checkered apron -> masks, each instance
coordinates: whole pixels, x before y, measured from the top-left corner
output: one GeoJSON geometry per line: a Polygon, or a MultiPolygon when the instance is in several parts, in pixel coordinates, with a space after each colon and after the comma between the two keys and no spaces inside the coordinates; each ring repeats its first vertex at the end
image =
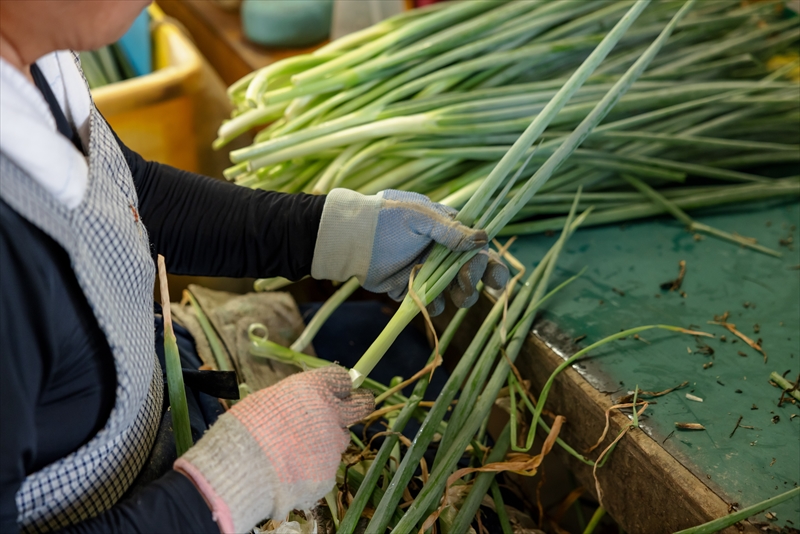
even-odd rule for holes
{"type": "Polygon", "coordinates": [[[70,211],[6,157],[0,153],[0,197],[22,216],[54,239],[68,254],[78,281],[110,346],[115,362],[117,381],[115,405],[104,427],[86,444],[71,454],[27,477],[16,495],[18,522],[25,532],[44,532],[71,525],[99,514],[113,506],[129,487],[143,466],[153,445],[161,416],[162,390],[161,372],[154,351],[153,294],[155,271],[146,230],[138,215],[138,200],[130,170],[110,128],[93,106],[90,118],[89,165],[88,188],[80,205],[70,211]]]}

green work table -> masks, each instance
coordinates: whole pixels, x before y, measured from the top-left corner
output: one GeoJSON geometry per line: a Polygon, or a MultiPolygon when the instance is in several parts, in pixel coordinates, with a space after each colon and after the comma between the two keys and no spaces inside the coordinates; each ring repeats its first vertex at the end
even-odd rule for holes
{"type": "MultiPolygon", "coordinates": [[[[787,491],[800,483],[800,405],[789,398],[778,408],[781,390],[768,383],[773,370],[793,383],[800,374],[800,251],[793,241],[800,221],[800,203],[783,201],[732,206],[695,214],[702,223],[757,239],[759,243],[784,253],[780,259],[709,237],[698,240],[678,222],[666,217],[619,225],[581,229],[570,239],[560,259],[553,286],[587,267],[584,274],[547,303],[517,363],[536,394],[557,364],[582,347],[624,329],[651,324],[667,324],[709,332],[713,338],[684,335],[662,330],[651,330],[604,346],[563,373],[556,381],[545,407],[568,418],[561,437],[582,452],[595,443],[603,430],[605,410],[636,387],[657,393],[688,381],[687,386],[651,400],[639,430],[626,435],[598,474],[605,507],[627,532],[668,532],[705,522],[787,491]],[[769,360],[722,326],[707,323],[726,313],[739,332],[762,344],[769,360]],[[678,277],[680,260],[687,264],[680,290],[662,290],[661,285],[678,277]],[[699,423],[706,429],[692,431],[676,429],[675,423],[699,423]]],[[[540,235],[520,238],[509,249],[528,269],[535,265],[557,237],[540,235]]],[[[800,529],[800,497],[758,515],[753,521],[800,529]]],[[[613,410],[611,429],[602,446],[590,455],[593,459],[631,421],[626,414],[613,410]]],[[[595,491],[591,468],[563,454],[583,485],[595,491]]],[[[753,524],[745,524],[745,531],[756,531],[753,524]]]]}

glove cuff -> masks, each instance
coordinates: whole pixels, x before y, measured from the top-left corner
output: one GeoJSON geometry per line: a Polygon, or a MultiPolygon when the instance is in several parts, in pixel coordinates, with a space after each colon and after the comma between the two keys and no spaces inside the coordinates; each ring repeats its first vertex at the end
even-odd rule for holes
{"type": "Polygon", "coordinates": [[[318,233],[311,269],[311,276],[316,279],[325,279],[337,281],[345,281],[354,275],[363,283],[370,266],[379,212],[383,205],[383,199],[379,196],[368,196],[346,189],[334,189],[327,196],[324,206],[318,233]]]}
{"type": "Polygon", "coordinates": [[[269,517],[283,518],[290,510],[288,503],[281,496],[279,489],[279,480],[271,465],[265,459],[264,452],[239,420],[229,414],[223,414],[199,442],[175,462],[174,469],[189,477],[207,502],[220,529],[224,534],[248,532],[260,521],[269,517]]]}

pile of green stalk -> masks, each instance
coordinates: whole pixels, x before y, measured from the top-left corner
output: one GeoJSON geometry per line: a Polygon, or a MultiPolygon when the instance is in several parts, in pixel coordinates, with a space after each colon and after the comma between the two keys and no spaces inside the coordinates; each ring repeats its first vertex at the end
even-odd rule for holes
{"type": "MultiPolygon", "coordinates": [[[[633,2],[575,2],[571,0],[458,1],[408,12],[308,54],[280,61],[248,76],[229,89],[236,116],[220,128],[217,147],[261,125],[253,145],[233,151],[226,177],[246,187],[323,194],[338,186],[370,194],[389,188],[417,191],[460,210],[514,142],[633,2]]],[[[765,175],[800,175],[800,101],[797,97],[797,47],[800,40],[800,17],[788,17],[781,0],[742,6],[741,0],[721,0],[699,4],[679,25],[654,62],[606,118],[499,234],[516,235],[559,230],[577,187],[585,188],[581,208],[595,207],[585,226],[618,222],[672,212],[661,200],[684,212],[727,203],[800,194],[798,176],[776,179],[765,175]],[[623,178],[628,175],[646,183],[662,198],[655,199],[623,178]]],[[[520,181],[527,180],[641,53],[683,2],[655,1],[545,130],[520,181]]]]}
{"type": "Polygon", "coordinates": [[[81,66],[91,89],[97,88],[136,77],[137,75],[125,51],[116,43],[96,50],[80,52],[81,66]]]}
{"type": "MultiPolygon", "coordinates": [[[[800,38],[800,19],[781,19],[774,1],[741,8],[739,1],[689,2],[662,1],[576,2],[569,0],[519,0],[486,2],[475,0],[412,11],[331,44],[314,53],[274,63],[230,88],[237,115],[221,127],[217,147],[261,124],[255,145],[230,153],[235,164],[225,175],[243,186],[289,191],[327,192],[334,187],[348,187],[370,194],[390,187],[418,191],[459,209],[458,220],[493,236],[561,229],[561,238],[522,283],[499,298],[434,404],[420,411],[428,375],[420,377],[410,398],[382,387],[379,401],[392,403],[387,417],[391,430],[377,451],[364,451],[368,459],[342,469],[345,487],[354,496],[333,507],[339,533],[352,533],[363,516],[369,518],[365,532],[407,533],[430,529],[436,520],[444,532],[466,533],[485,494],[490,490],[499,510],[504,506],[491,471],[472,477],[468,494],[457,510],[440,505],[458,462],[469,448],[480,452],[490,409],[504,385],[512,393],[523,388],[509,374],[541,303],[568,281],[547,293],[561,247],[577,227],[669,212],[697,230],[736,240],[734,236],[694,222],[684,210],[728,202],[800,194],[798,177],[776,179],[748,172],[750,168],[798,162],[798,84],[785,78],[797,65],[791,62],[774,71],[765,66],[767,59],[792,49],[800,38]],[[410,502],[403,502],[413,476],[436,433],[441,435],[428,478],[410,502]],[[413,442],[401,450],[398,435],[413,416],[424,421],[413,442]]],[[[475,252],[454,253],[436,245],[415,277],[408,294],[386,328],[351,371],[354,385],[376,386],[367,377],[405,326],[443,290],[475,252]]],[[[536,427],[557,434],[541,418],[552,376],[533,407],[528,436],[519,444],[510,424],[485,458],[478,453],[475,463],[501,463],[508,447],[529,451],[536,427]]],[[[308,362],[308,358],[253,335],[253,354],[308,362]]],[[[595,342],[566,361],[556,372],[602,344],[654,327],[683,333],[680,327],[658,325],[636,327],[595,342]]],[[[459,311],[439,341],[438,352],[444,351],[467,311],[459,311]]],[[[557,444],[592,466],[594,462],[557,440],[557,444]]]]}

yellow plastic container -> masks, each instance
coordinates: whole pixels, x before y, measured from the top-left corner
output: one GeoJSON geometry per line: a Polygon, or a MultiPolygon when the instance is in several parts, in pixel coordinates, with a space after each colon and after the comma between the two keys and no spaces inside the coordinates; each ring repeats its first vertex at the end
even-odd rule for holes
{"type": "Polygon", "coordinates": [[[149,7],[152,22],[154,69],[152,73],[99,88],[91,91],[95,104],[124,143],[146,159],[168,164],[189,171],[198,172],[197,142],[195,137],[193,97],[202,83],[202,58],[193,44],[175,25],[166,20],[162,11],[156,5],[149,7]]]}

